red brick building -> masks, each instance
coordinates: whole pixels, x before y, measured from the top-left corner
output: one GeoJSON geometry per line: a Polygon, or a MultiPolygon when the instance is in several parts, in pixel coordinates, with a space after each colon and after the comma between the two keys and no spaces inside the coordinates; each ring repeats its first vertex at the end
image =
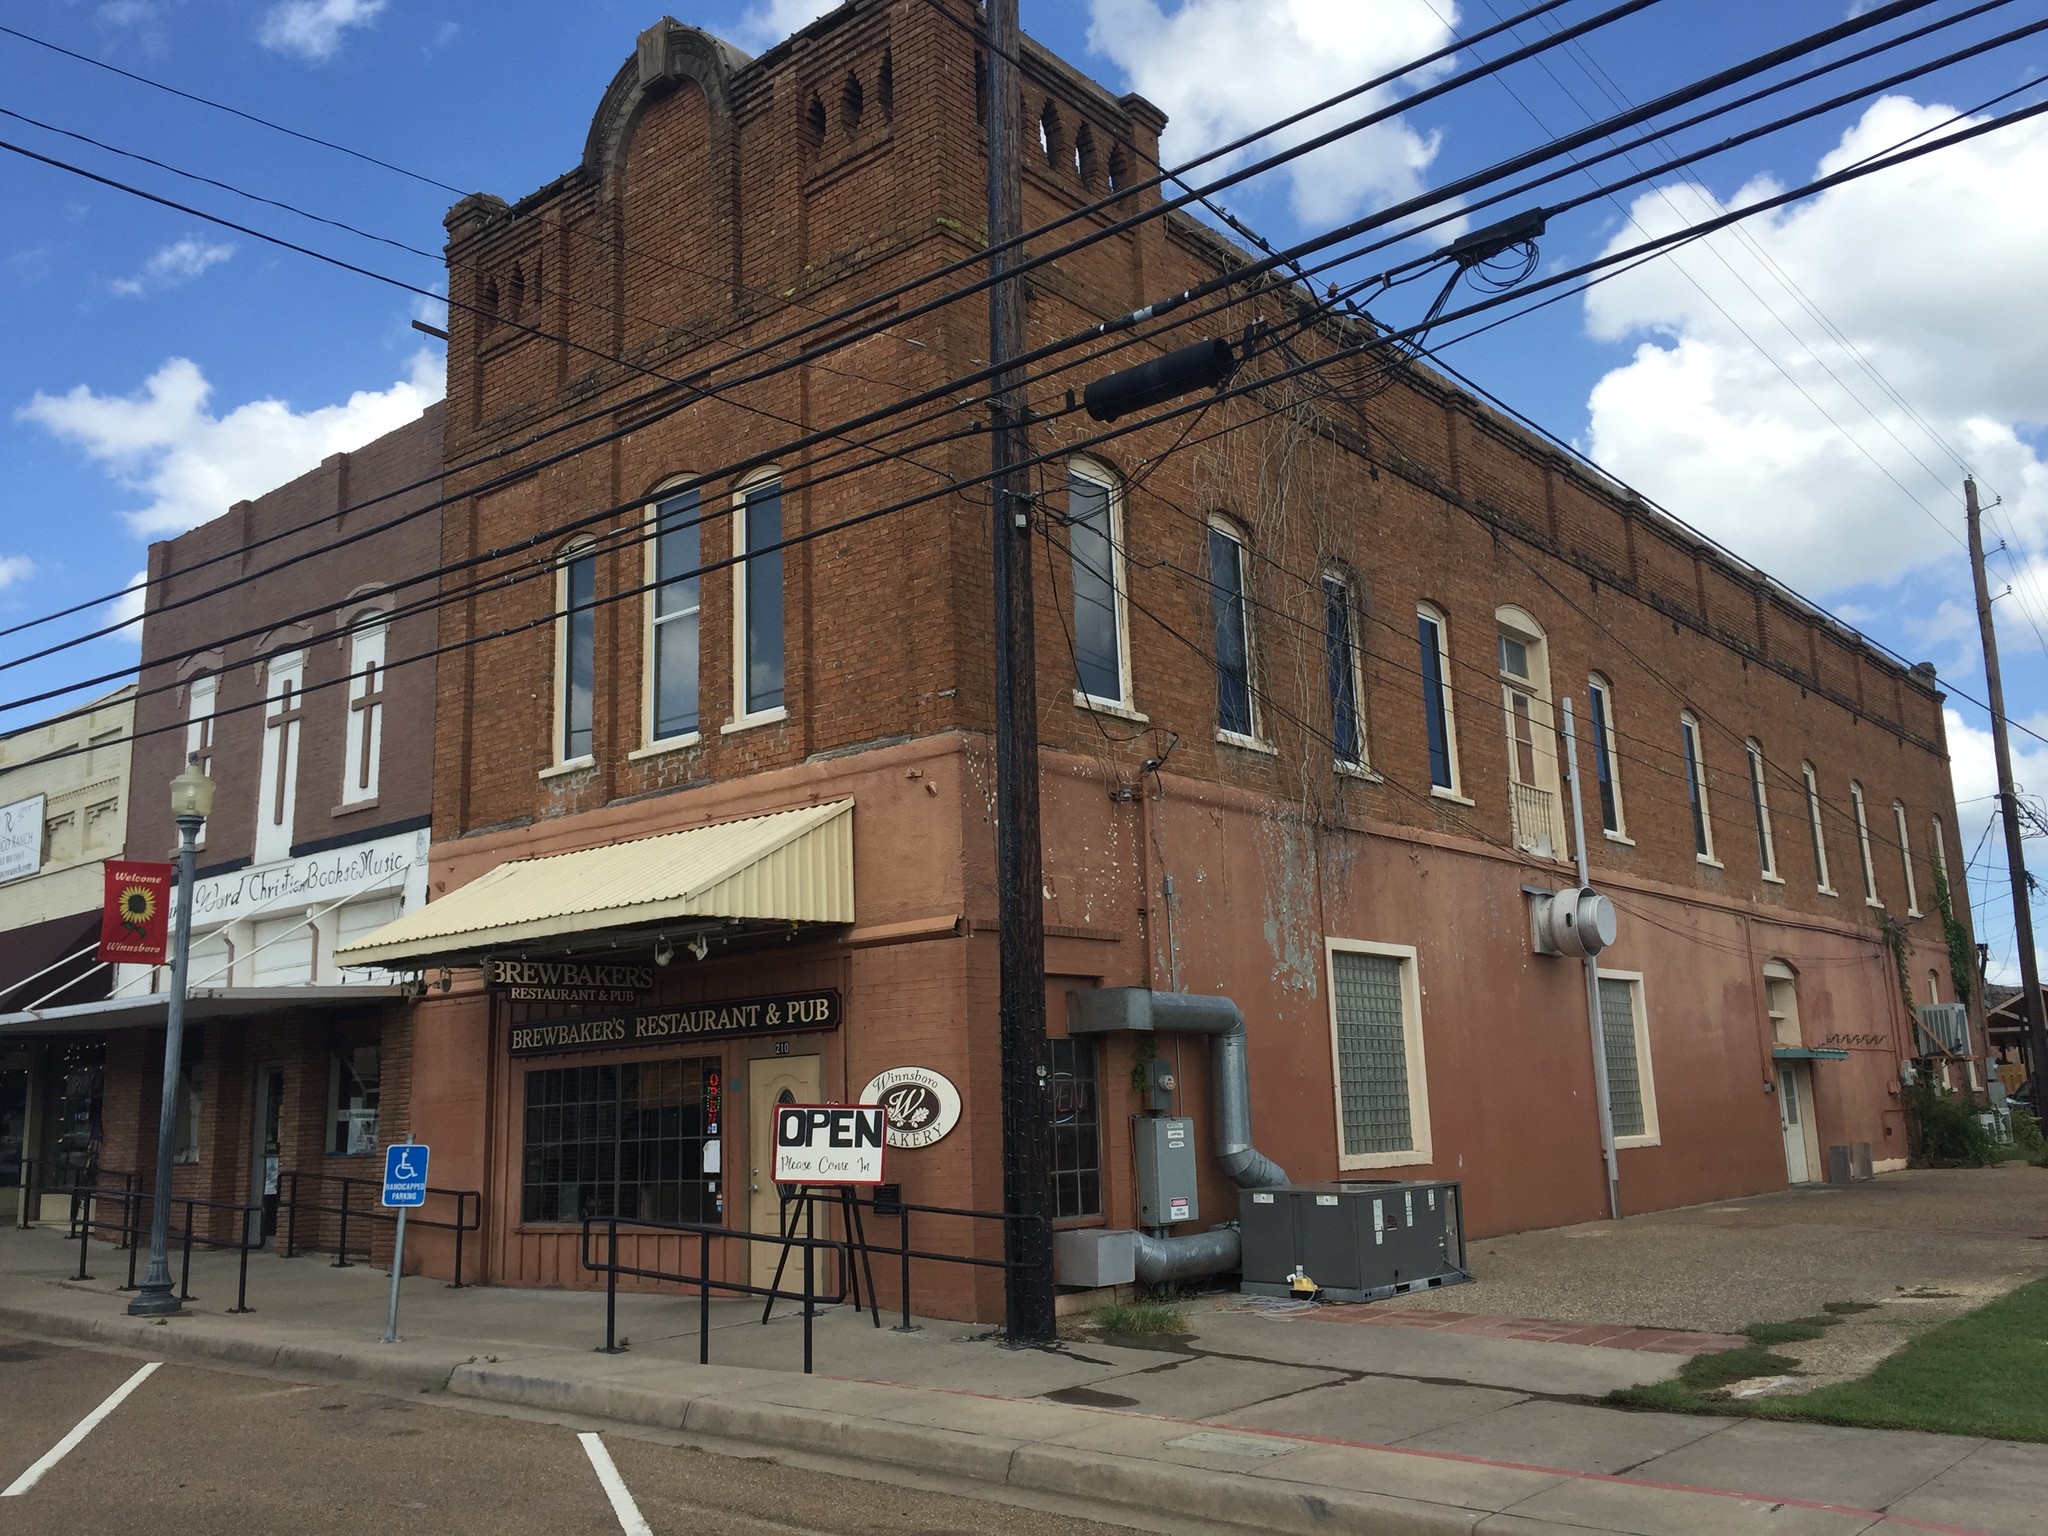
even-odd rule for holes
{"type": "MultiPolygon", "coordinates": [[[[1134,1036],[1067,1037],[1067,995],[1106,985],[1231,996],[1246,1014],[1255,1139],[1296,1181],[1360,1175],[1460,1179],[1474,1235],[1588,1219],[1608,1210],[1586,982],[1578,963],[1533,952],[1529,893],[1575,885],[1558,716],[1575,701],[1592,881],[1619,910],[1599,979],[1623,1208],[1635,1212],[1822,1178],[1829,1148],[1867,1143],[1879,1168],[1905,1159],[1900,1066],[1928,1049],[1906,1001],[1955,999],[1935,885],[1946,864],[1967,923],[1937,685],[1430,372],[1350,354],[1369,333],[1259,282],[1121,352],[1082,347],[1032,373],[1040,534],[1037,615],[1055,1192],[1062,1226],[1133,1227],[1134,1036]],[[1261,324],[1295,333],[1244,364],[1229,399],[1103,440],[1067,392],[1156,351],[1261,324]]],[[[843,423],[977,371],[987,343],[982,300],[916,309],[972,272],[842,319],[842,309],[977,252],[985,198],[974,12],[958,0],[849,4],[755,60],[672,20],[650,28],[603,97],[578,166],[517,204],[472,196],[450,212],[451,326],[443,560],[517,548],[442,612],[438,671],[432,902],[357,948],[359,959],[452,973],[417,1009],[412,1116],[442,1179],[485,1191],[487,1272],[505,1283],[576,1284],[579,1214],[677,1215],[770,1230],[767,1111],[778,1098],[852,1100],[877,1073],[914,1065],[950,1079],[965,1107],[950,1134],[890,1155],[907,1199],[988,1209],[1000,1205],[987,448],[973,386],[886,428],[843,423]],[[810,994],[830,994],[829,1026],[768,1027],[810,994]],[[814,342],[844,340],[810,360],[727,385],[814,342]]],[[[1029,49],[1027,228],[1132,188],[1030,247],[1037,253],[1159,203],[1144,181],[1164,120],[1029,49]]],[[[1029,274],[1031,344],[1071,336],[1239,265],[1243,254],[1177,213],[1119,228],[1029,274]]],[[[1198,1043],[1160,1038],[1180,1060],[1180,1111],[1206,1122],[1209,1072],[1198,1043]]],[[[1235,1214],[1235,1189],[1204,1158],[1200,1226],[1235,1214]]],[[[993,1284],[930,1305],[995,1308],[993,1284]]]]}
{"type": "MultiPolygon", "coordinates": [[[[126,838],[130,858],[172,859],[178,842],[167,785],[193,755],[217,787],[197,852],[173,1186],[176,1196],[264,1208],[252,1230],[274,1236],[280,1198],[296,1188],[305,1210],[296,1234],[302,1244],[320,1240],[342,1198],[341,1178],[375,1181],[383,1143],[405,1136],[411,1036],[405,988],[395,974],[338,965],[335,950],[425,902],[429,837],[435,666],[433,609],[417,605],[436,590],[442,425],[438,406],[412,423],[176,538],[151,545],[126,838]]],[[[151,1188],[160,1118],[168,966],[119,965],[109,1000],[48,1010],[16,1027],[105,1039],[101,1182],[151,1188]]],[[[198,1230],[228,1240],[238,1224],[231,1209],[197,1214],[198,1230]]],[[[357,1210],[376,1204],[374,1183],[349,1196],[357,1210]]]]}

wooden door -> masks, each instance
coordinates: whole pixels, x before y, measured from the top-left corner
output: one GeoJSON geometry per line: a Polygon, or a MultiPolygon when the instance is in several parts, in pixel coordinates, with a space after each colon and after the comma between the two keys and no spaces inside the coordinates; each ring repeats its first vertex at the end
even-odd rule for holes
{"type": "MultiPolygon", "coordinates": [[[[822,1056],[812,1055],[761,1058],[748,1063],[748,1200],[749,1230],[758,1233],[777,1233],[781,1219],[781,1200],[772,1177],[774,1108],[781,1103],[818,1103],[822,1096],[822,1056]]],[[[765,1286],[771,1283],[780,1249],[773,1243],[749,1243],[751,1283],[765,1286]]],[[[792,1289],[801,1285],[801,1253],[792,1252],[783,1288],[792,1289]]]]}

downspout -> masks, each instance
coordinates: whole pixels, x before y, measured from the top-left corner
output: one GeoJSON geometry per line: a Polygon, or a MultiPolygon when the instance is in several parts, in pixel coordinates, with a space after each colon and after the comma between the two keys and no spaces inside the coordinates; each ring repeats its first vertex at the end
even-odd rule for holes
{"type": "MultiPolygon", "coordinates": [[[[1621,1220],[1618,1168],[1606,1055],[1605,1035],[1599,993],[1597,955],[1587,954],[1582,957],[1586,989],[1601,1148],[1610,1219],[1621,1220]]],[[[1588,854],[1586,849],[1573,701],[1568,695],[1562,700],[1563,732],[1571,797],[1578,883],[1582,890],[1590,886],[1588,854]]]]}

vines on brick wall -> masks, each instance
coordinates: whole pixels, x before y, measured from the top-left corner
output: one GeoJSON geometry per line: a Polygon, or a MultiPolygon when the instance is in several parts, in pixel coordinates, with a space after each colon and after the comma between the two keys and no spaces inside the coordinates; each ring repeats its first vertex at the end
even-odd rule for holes
{"type": "Polygon", "coordinates": [[[1948,952],[1952,983],[1957,1001],[1966,1004],[1971,1000],[1974,980],[1972,947],[1968,931],[1956,916],[1949,884],[1945,872],[1938,866],[1935,871],[1935,892],[1948,952]]]}

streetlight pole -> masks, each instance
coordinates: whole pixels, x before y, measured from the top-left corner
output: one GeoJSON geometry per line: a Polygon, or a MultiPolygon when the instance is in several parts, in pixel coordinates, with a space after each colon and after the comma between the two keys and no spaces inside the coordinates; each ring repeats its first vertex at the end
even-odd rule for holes
{"type": "Polygon", "coordinates": [[[168,998],[162,1092],[148,1262],[145,1274],[127,1309],[130,1316],[162,1316],[180,1313],[182,1304],[174,1292],[168,1264],[168,1226],[183,1038],[196,838],[210,810],[214,784],[199,768],[196,754],[171,784],[172,806],[179,834],[170,990],[168,998]]]}

